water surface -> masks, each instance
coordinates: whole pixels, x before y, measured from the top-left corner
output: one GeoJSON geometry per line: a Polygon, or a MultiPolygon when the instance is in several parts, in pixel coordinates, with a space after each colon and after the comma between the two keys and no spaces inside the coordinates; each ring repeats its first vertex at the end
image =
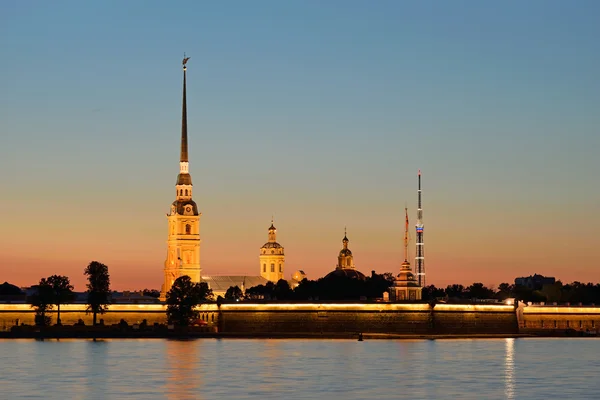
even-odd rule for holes
{"type": "Polygon", "coordinates": [[[549,398],[600,399],[600,338],[579,338],[574,339],[406,340],[273,340],[200,339],[187,341],[146,339],[142,340],[62,340],[58,341],[0,340],[0,398],[100,399],[104,398],[177,399],[426,399],[542,399],[549,398]]]}

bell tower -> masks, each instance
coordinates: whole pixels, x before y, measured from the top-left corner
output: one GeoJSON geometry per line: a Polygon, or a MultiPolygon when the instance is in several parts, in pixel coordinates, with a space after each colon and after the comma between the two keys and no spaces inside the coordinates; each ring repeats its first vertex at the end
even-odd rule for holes
{"type": "Polygon", "coordinates": [[[161,300],[166,300],[166,294],[170,289],[174,281],[181,276],[188,275],[193,282],[200,282],[201,278],[200,255],[200,215],[197,205],[192,198],[193,185],[189,171],[187,121],[186,86],[186,65],[189,58],[184,55],[183,64],[183,86],[182,121],[180,160],[180,169],[176,183],[176,199],[172,204],[167,215],[168,225],[167,256],[164,265],[164,282],[161,289],[161,300]]]}
{"type": "Polygon", "coordinates": [[[260,262],[260,275],[264,278],[276,284],[280,279],[284,279],[284,266],[285,262],[284,249],[276,240],[276,228],[275,228],[272,219],[271,224],[268,230],[268,242],[263,245],[260,250],[260,254],[259,258],[260,262]]]}

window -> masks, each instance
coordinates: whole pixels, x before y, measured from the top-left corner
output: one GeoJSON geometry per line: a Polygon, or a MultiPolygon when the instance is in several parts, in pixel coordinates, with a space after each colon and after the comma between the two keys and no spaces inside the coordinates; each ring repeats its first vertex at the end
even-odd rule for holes
{"type": "Polygon", "coordinates": [[[263,272],[266,272],[266,264],[263,264],[263,272]]]}
{"type": "Polygon", "coordinates": [[[187,197],[188,193],[188,189],[185,189],[185,194],[187,197]]]}
{"type": "Polygon", "coordinates": [[[191,234],[191,226],[190,224],[186,224],[186,234],[191,234]]]}
{"type": "Polygon", "coordinates": [[[279,264],[279,272],[281,273],[283,272],[282,268],[283,270],[282,265],[283,264],[279,264]]]}
{"type": "Polygon", "coordinates": [[[347,266],[351,266],[351,259],[347,259],[347,266]]]}
{"type": "Polygon", "coordinates": [[[275,264],[271,264],[271,272],[275,272],[275,264]]]}

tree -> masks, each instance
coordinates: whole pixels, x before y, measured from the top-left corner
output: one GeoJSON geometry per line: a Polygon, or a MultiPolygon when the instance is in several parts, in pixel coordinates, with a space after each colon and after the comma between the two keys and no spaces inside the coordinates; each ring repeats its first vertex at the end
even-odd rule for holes
{"type": "Polygon", "coordinates": [[[49,325],[51,321],[51,317],[46,315],[47,311],[51,310],[54,302],[53,290],[52,287],[46,278],[42,278],[37,286],[37,290],[31,299],[31,307],[35,309],[35,324],[41,326],[45,326],[49,325]]]}
{"type": "Polygon", "coordinates": [[[52,287],[53,303],[57,305],[57,325],[61,325],[60,310],[60,305],[72,300],[73,296],[73,287],[70,283],[69,278],[65,276],[53,275],[47,279],[48,284],[52,287]]]}
{"type": "Polygon", "coordinates": [[[274,297],[278,300],[289,300],[291,299],[293,295],[293,291],[290,287],[288,282],[284,279],[280,279],[275,285],[273,289],[273,297],[274,297]]]}
{"type": "Polygon", "coordinates": [[[493,290],[483,285],[483,283],[474,283],[466,289],[466,297],[472,299],[489,299],[493,298],[495,294],[493,290]]]}
{"type": "Polygon", "coordinates": [[[243,298],[243,293],[241,289],[236,285],[237,286],[232,286],[228,288],[225,294],[225,299],[228,300],[232,300],[237,301],[243,298]]]}
{"type": "Polygon", "coordinates": [[[458,284],[454,284],[452,285],[448,285],[445,291],[446,294],[448,298],[457,298],[461,299],[464,298],[465,294],[465,289],[463,285],[458,284]]]}
{"type": "Polygon", "coordinates": [[[198,320],[199,312],[196,308],[198,305],[207,300],[212,299],[213,295],[206,282],[194,283],[189,276],[185,275],[176,279],[166,296],[167,310],[167,317],[169,322],[181,326],[189,326],[193,321],[198,320]]]}
{"type": "Polygon", "coordinates": [[[155,289],[144,289],[142,292],[143,295],[146,296],[158,298],[160,297],[160,291],[155,289]]]}
{"type": "Polygon", "coordinates": [[[443,298],[446,296],[446,292],[442,288],[438,288],[433,285],[430,285],[422,288],[422,299],[425,300],[435,300],[439,298],[443,298]]]}
{"type": "Polygon", "coordinates": [[[498,292],[497,290],[496,297],[500,300],[505,300],[510,297],[513,297],[514,291],[514,285],[512,285],[508,283],[500,283],[498,287],[498,292]]]}
{"type": "Polygon", "coordinates": [[[109,299],[110,297],[110,279],[107,266],[97,261],[92,261],[85,269],[84,274],[88,276],[88,282],[87,286],[88,290],[88,306],[86,310],[87,313],[92,312],[93,314],[93,325],[96,326],[97,315],[98,313],[103,314],[106,312],[110,303],[109,299]]]}

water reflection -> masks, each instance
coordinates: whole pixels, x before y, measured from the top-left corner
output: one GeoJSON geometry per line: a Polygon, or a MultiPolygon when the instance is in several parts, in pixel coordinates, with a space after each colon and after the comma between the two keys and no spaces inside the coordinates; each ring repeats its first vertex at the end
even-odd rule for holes
{"type": "Polygon", "coordinates": [[[85,394],[95,399],[100,398],[106,398],[106,393],[105,391],[108,386],[107,379],[109,376],[107,365],[107,354],[109,350],[109,343],[101,340],[85,342],[86,347],[87,357],[84,358],[87,368],[83,377],[86,381],[85,386],[86,392],[78,394],[82,396],[85,394]]]}
{"type": "Polygon", "coordinates": [[[506,399],[515,399],[515,375],[514,358],[515,338],[506,338],[505,341],[505,364],[504,368],[505,378],[505,395],[506,399]]]}
{"type": "Polygon", "coordinates": [[[166,340],[167,376],[166,385],[167,397],[170,399],[201,399],[200,385],[201,386],[202,369],[199,358],[199,352],[200,344],[198,340],[166,340]]]}

